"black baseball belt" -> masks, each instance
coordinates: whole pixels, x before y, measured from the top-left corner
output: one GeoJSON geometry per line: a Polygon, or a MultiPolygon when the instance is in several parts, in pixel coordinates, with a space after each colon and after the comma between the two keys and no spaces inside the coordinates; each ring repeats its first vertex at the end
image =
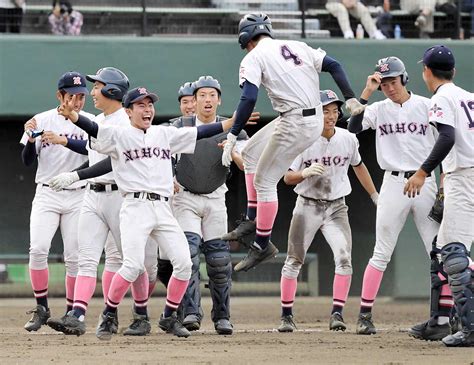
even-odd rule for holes
{"type": "Polygon", "coordinates": [[[118,186],[115,184],[104,184],[94,183],[90,183],[89,185],[89,189],[95,192],[118,191],[118,186]]]}
{"type": "MultiPolygon", "coordinates": [[[[396,176],[400,176],[402,173],[404,177],[406,179],[408,179],[416,173],[416,171],[409,171],[403,172],[397,171],[393,171],[392,170],[391,175],[396,176]]],[[[426,176],[428,177],[432,176],[431,175],[431,173],[426,176]]]]}
{"type": "MultiPolygon", "coordinates": [[[[316,110],[315,108],[312,108],[308,109],[302,109],[301,114],[304,117],[311,116],[316,114],[316,110]]],[[[279,113],[280,116],[283,116],[288,113],[292,111],[290,110],[288,111],[279,113]]]]}

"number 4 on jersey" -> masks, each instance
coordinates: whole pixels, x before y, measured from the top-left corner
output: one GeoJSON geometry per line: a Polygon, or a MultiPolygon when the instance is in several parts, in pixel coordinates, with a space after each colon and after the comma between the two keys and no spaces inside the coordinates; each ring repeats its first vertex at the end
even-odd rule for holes
{"type": "Polygon", "coordinates": [[[281,54],[285,60],[293,60],[293,63],[298,66],[302,64],[303,63],[301,59],[298,56],[298,55],[292,52],[287,45],[282,45],[281,48],[281,54]]]}

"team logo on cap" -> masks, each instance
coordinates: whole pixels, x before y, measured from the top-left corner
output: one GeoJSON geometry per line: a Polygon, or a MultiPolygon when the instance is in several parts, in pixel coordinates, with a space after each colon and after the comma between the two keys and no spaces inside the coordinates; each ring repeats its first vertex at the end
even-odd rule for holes
{"type": "Polygon", "coordinates": [[[380,72],[386,72],[390,71],[390,67],[388,63],[384,63],[380,65],[380,72]]]}
{"type": "Polygon", "coordinates": [[[148,93],[146,89],[147,88],[140,87],[142,88],[139,88],[137,89],[139,93],[143,95],[143,94],[147,94],[148,93]]]}
{"type": "Polygon", "coordinates": [[[81,85],[81,78],[76,76],[77,77],[73,77],[73,84],[76,85],[81,85]]]}
{"type": "Polygon", "coordinates": [[[337,95],[332,90],[328,90],[327,92],[326,90],[326,95],[328,98],[329,99],[336,99],[337,97],[337,95]]]}

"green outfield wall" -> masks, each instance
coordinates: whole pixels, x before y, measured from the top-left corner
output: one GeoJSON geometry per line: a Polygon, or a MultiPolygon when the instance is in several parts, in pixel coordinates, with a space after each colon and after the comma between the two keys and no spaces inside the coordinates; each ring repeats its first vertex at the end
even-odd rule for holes
{"type": "MultiPolygon", "coordinates": [[[[85,73],[95,73],[98,68],[105,66],[115,66],[127,73],[133,86],[143,85],[159,94],[160,100],[157,104],[157,122],[178,114],[177,91],[180,84],[209,74],[220,80],[223,90],[223,102],[219,114],[230,115],[239,100],[238,75],[239,62],[245,54],[239,47],[235,39],[194,39],[97,37],[0,36],[0,203],[0,255],[15,254],[27,256],[29,241],[29,217],[35,185],[34,180],[35,167],[29,168],[22,165],[20,157],[21,148],[18,142],[22,134],[24,121],[36,113],[52,108],[56,105],[55,94],[57,78],[65,71],[76,70],[85,73]]],[[[367,77],[378,58],[394,55],[405,61],[410,78],[409,89],[421,95],[429,96],[421,77],[421,66],[417,62],[427,47],[440,41],[369,41],[320,40],[308,42],[314,47],[321,47],[343,64],[357,94],[363,89],[367,77]]],[[[427,297],[429,293],[429,261],[412,220],[410,217],[402,233],[391,263],[385,275],[380,294],[401,297],[427,297]]],[[[350,171],[353,192],[347,199],[353,238],[353,264],[354,274],[351,295],[360,295],[362,276],[375,242],[375,208],[350,171]]],[[[448,41],[447,45],[454,51],[457,62],[456,84],[472,91],[474,83],[472,62],[474,54],[474,42],[448,41]]],[[[279,183],[280,207],[275,226],[273,239],[282,252],[286,251],[287,234],[295,197],[291,188],[279,183]]],[[[318,254],[319,286],[321,294],[331,295],[334,265],[331,251],[319,233],[309,251],[318,254]]],[[[243,176],[239,171],[233,170],[227,201],[230,223],[243,211],[246,201],[243,176]]],[[[374,133],[367,131],[358,136],[361,154],[379,189],[383,173],[377,165],[375,156],[374,133]]],[[[263,124],[275,116],[263,89],[257,106],[263,117],[263,124]]],[[[321,88],[335,88],[333,81],[324,73],[321,78],[321,88]]],[[[61,241],[57,235],[53,242],[52,252],[61,253],[61,241]]],[[[88,99],[86,110],[95,113],[92,104],[88,99]]],[[[249,128],[250,135],[258,128],[249,128]]]]}

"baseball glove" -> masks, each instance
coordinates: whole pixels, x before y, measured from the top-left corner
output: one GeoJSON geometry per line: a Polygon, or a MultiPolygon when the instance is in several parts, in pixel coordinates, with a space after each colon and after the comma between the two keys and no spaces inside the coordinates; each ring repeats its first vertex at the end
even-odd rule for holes
{"type": "Polygon", "coordinates": [[[428,215],[428,217],[432,220],[436,222],[441,223],[443,217],[444,201],[444,195],[443,190],[441,187],[436,196],[436,198],[435,202],[428,215]]]}

